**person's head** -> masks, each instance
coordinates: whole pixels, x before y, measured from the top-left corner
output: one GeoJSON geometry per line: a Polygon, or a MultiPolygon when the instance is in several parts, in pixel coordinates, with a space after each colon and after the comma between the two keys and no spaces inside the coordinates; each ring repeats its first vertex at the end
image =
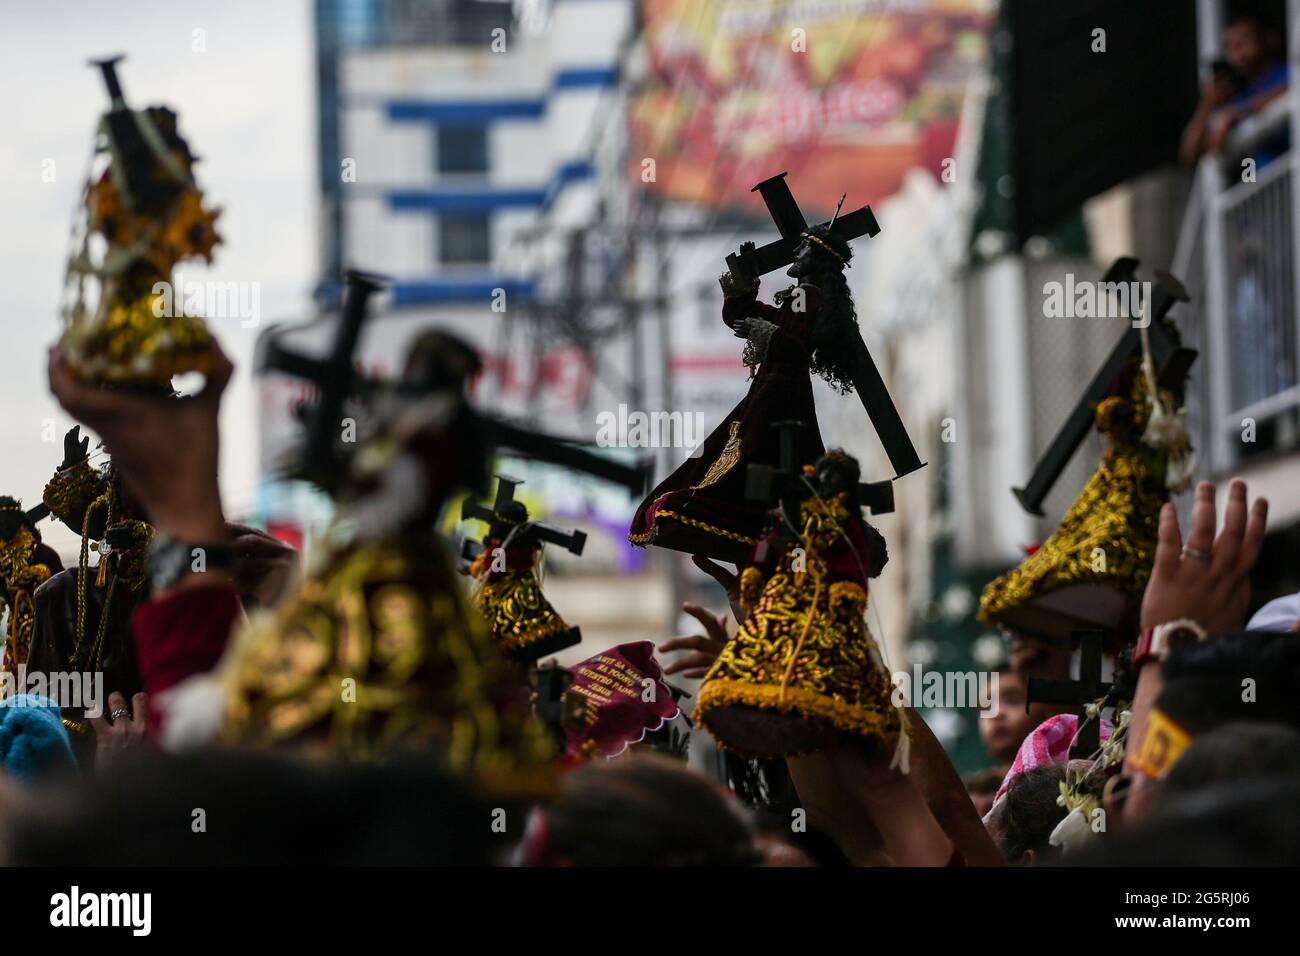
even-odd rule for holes
{"type": "Polygon", "coordinates": [[[1019,674],[1047,679],[1069,679],[1072,654],[1071,641],[1010,630],[1007,634],[1009,648],[1010,668],[1019,674]]]}
{"type": "Polygon", "coordinates": [[[1059,852],[1048,843],[1052,832],[1066,815],[1066,809],[1059,805],[1060,787],[1065,778],[1065,764],[1048,764],[1029,770],[1015,778],[988,820],[989,833],[1006,859],[1014,865],[1039,865],[1058,860],[1059,852]]]}
{"type": "Polygon", "coordinates": [[[380,765],[307,761],[279,754],[233,750],[210,750],[183,756],[149,753],[115,762],[108,770],[59,786],[25,791],[0,822],[0,843],[8,865],[89,866],[262,865],[337,866],[486,865],[522,832],[523,808],[512,811],[520,825],[503,835],[493,832],[493,805],[427,757],[405,756],[380,765]]]}
{"type": "Polygon", "coordinates": [[[753,833],[740,806],[709,780],[667,758],[644,754],[588,764],[566,775],[560,796],[546,808],[535,829],[544,830],[544,836],[534,841],[525,863],[588,866],[643,866],[752,865],[760,862],[753,833]]]}
{"type": "Polygon", "coordinates": [[[1272,723],[1234,722],[1222,725],[1197,737],[1156,786],[1153,802],[1153,813],[1186,796],[1209,790],[1217,786],[1230,786],[1260,779],[1273,778],[1300,782],[1300,730],[1284,724],[1272,723]]]}
{"type": "Polygon", "coordinates": [[[1028,682],[1022,675],[1008,667],[997,672],[997,711],[992,717],[981,716],[978,721],[981,740],[990,757],[996,761],[1009,764],[1014,758],[1022,742],[1038,725],[1057,712],[1057,708],[1040,702],[1027,706],[1028,682]]]}
{"type": "Polygon", "coordinates": [[[1300,866],[1300,827],[1296,826],[1295,809],[1300,802],[1300,781],[1276,778],[1256,778],[1198,791],[1172,801],[1139,825],[1121,829],[1068,860],[1082,866],[1150,867],[1159,866],[1300,866]]]}
{"type": "Polygon", "coordinates": [[[1277,31],[1256,14],[1241,13],[1228,20],[1222,35],[1224,59],[1235,72],[1248,80],[1256,80],[1263,71],[1274,64],[1279,59],[1279,45],[1277,31]]]}
{"type": "Polygon", "coordinates": [[[1162,689],[1155,706],[1193,737],[1230,721],[1279,722],[1300,729],[1300,697],[1294,690],[1300,683],[1300,641],[1291,633],[1243,631],[1216,635],[1206,640],[1173,647],[1162,668],[1162,689]]]}
{"type": "Polygon", "coordinates": [[[1173,646],[1162,668],[1162,688],[1148,716],[1144,740],[1132,740],[1129,745],[1125,768],[1131,780],[1124,806],[1124,821],[1134,823],[1148,814],[1157,795],[1156,778],[1175,767],[1190,744],[1216,728],[1233,722],[1280,723],[1300,730],[1300,701],[1293,690],[1300,681],[1300,642],[1294,634],[1244,631],[1217,635],[1203,641],[1173,646]]]}
{"type": "Polygon", "coordinates": [[[963,779],[963,783],[976,809],[977,814],[982,818],[986,816],[993,807],[994,799],[1008,768],[1004,767],[994,767],[972,774],[968,774],[963,779]]]}
{"type": "Polygon", "coordinates": [[[74,773],[76,766],[67,731],[62,724],[61,709],[49,698],[28,694],[19,694],[0,701],[0,771],[24,782],[35,782],[74,773]]]}

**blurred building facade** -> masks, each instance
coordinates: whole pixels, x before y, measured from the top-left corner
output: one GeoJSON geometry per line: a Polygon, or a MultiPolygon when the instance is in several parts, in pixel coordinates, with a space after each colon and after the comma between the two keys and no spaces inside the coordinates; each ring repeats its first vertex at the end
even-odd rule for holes
{"type": "MultiPolygon", "coordinates": [[[[344,268],[378,272],[392,279],[361,342],[360,362],[368,373],[387,375],[400,370],[407,343],[430,326],[454,333],[477,348],[485,366],[473,389],[477,404],[530,426],[590,443],[597,433],[597,414],[627,401],[637,386],[636,345],[622,291],[619,251],[597,235],[604,212],[596,174],[595,143],[618,107],[621,53],[632,28],[635,5],[625,0],[492,1],[488,0],[316,0],[320,224],[319,316],[296,327],[273,330],[301,350],[320,353],[328,346],[344,268]]],[[[597,647],[663,633],[666,599],[641,555],[629,554],[624,536],[633,504],[621,490],[504,458],[501,469],[526,480],[518,495],[536,518],[584,528],[590,537],[583,558],[553,554],[548,594],[561,613],[578,619],[589,642],[600,643],[606,623],[618,631],[597,647]]],[[[328,515],[327,506],[302,485],[276,478],[300,430],[293,410],[311,391],[286,376],[269,375],[262,384],[263,514],[285,536],[310,535],[328,515]]],[[[471,523],[448,531],[477,536],[483,528],[471,523]]]]}
{"type": "MultiPolygon", "coordinates": [[[[872,194],[882,235],[857,241],[850,279],[864,336],[929,467],[896,483],[897,513],[875,519],[890,543],[891,564],[873,585],[870,620],[892,666],[976,671],[997,665],[1002,642],[973,619],[981,587],[1049,534],[1096,465],[1102,446],[1090,435],[1044,503],[1045,518],[1028,515],[1013,497],[1121,332],[1120,323],[1045,317],[1047,283],[1097,280],[1115,256],[1130,255],[1182,278],[1194,300],[1173,312],[1187,342],[1200,350],[1187,403],[1204,479],[1241,474],[1274,502],[1269,548],[1298,547],[1300,403],[1293,154],[1288,150],[1243,182],[1239,162],[1300,110],[1295,90],[1239,133],[1228,156],[1206,159],[1195,173],[1160,160],[1194,77],[1178,78],[1136,123],[1150,125],[1152,144],[1103,137],[1130,105],[1103,98],[1087,121],[1120,170],[1037,233],[1022,229],[1033,174],[1050,194],[1051,165],[1024,129],[1026,105],[1010,103],[1018,45],[1050,59],[1041,37],[1015,35],[1047,14],[1027,0],[908,4],[898,20],[890,0],[856,0],[824,10],[833,43],[809,30],[809,58],[783,56],[766,39],[790,42],[777,4],[759,17],[746,4],[568,0],[512,4],[461,0],[317,0],[321,167],[321,301],[327,313],[343,265],[390,273],[395,286],[364,345],[367,365],[391,372],[412,334],[433,323],[476,343],[487,361],[475,400],[551,430],[590,440],[598,413],[620,409],[698,414],[707,433],[748,387],[739,344],[720,321],[717,276],[739,243],[773,238],[762,208],[735,208],[753,183],[784,169],[810,220],[852,183],[872,194]]],[[[673,630],[675,601],[695,597],[722,610],[721,591],[676,554],[627,552],[621,540],[631,505],[619,493],[537,472],[523,491],[530,505],[596,533],[580,563],[555,558],[554,602],[602,646],[673,630]]],[[[1100,15],[1133,27],[1142,45],[1162,36],[1197,48],[1131,57],[1207,69],[1218,53],[1227,0],[1195,0],[1195,18],[1170,27],[1176,4],[1140,23],[1117,0],[1088,0],[1069,12],[1080,24],[1100,15]]],[[[884,477],[885,456],[858,401],[816,385],[824,438],[859,456],[867,478],[884,477]]],[[[268,381],[263,447],[267,473],[291,435],[295,384],[268,381]]],[[[984,762],[973,711],[925,715],[966,770],[984,762]]],[[[661,476],[689,453],[691,442],[653,449],[661,476]]],[[[1289,569],[1260,584],[1260,599],[1300,587],[1289,569]]],[[[1278,0],[1291,39],[1300,0],[1278,0]]],[[[326,321],[294,333],[321,347],[326,321]]],[[[777,273],[764,282],[765,298],[786,281],[777,273]]],[[[268,481],[268,511],[281,490],[268,481]]]]}
{"type": "MultiPolygon", "coordinates": [[[[1040,37],[1010,34],[1007,2],[994,37],[989,73],[968,104],[975,176],[958,175],[945,189],[908,189],[883,208],[881,254],[899,258],[885,268],[883,320],[896,338],[895,369],[913,431],[932,436],[928,452],[941,468],[920,499],[908,488],[902,546],[907,548],[907,659],[943,669],[990,666],[1002,651],[998,637],[973,619],[981,587],[1051,533],[1097,463],[1102,445],[1095,434],[1084,442],[1044,503],[1042,519],[1026,513],[1010,491],[1024,481],[1124,328],[1121,322],[1047,317],[1044,308],[1047,284],[1071,276],[1078,282],[1095,280],[1120,255],[1141,259],[1143,279],[1164,268],[1182,280],[1192,298],[1171,313],[1186,343],[1200,352],[1187,386],[1188,421],[1198,453],[1197,479],[1217,481],[1221,498],[1229,478],[1239,475],[1271,502],[1270,531],[1254,581],[1254,605],[1300,588],[1294,556],[1300,543],[1300,406],[1297,298],[1295,156],[1291,149],[1256,161],[1300,115],[1296,88],[1239,126],[1223,154],[1206,156],[1194,171],[1164,161],[1091,196],[1051,235],[1018,236],[1013,211],[1018,192],[1015,125],[1002,100],[1011,81],[998,64],[1018,44],[1045,42],[1040,37]],[[887,316],[922,307],[925,319],[891,323],[887,316]]],[[[1190,34],[1202,78],[1222,54],[1221,27],[1240,6],[1222,0],[1200,0],[1190,34]]],[[[967,771],[984,761],[970,713],[927,716],[967,771]]],[[[1300,3],[1256,5],[1283,32],[1292,76],[1299,62],[1300,3]]],[[[1132,144],[1119,138],[1101,147],[1119,155],[1132,144]]],[[[1175,499],[1187,521],[1190,493],[1175,499]]],[[[1171,118],[1180,128],[1190,110],[1171,118]]],[[[1191,50],[1167,54],[1175,61],[1191,50]]]]}
{"type": "MultiPolygon", "coordinates": [[[[1255,579],[1257,602],[1300,590],[1300,572],[1293,558],[1300,543],[1300,326],[1297,255],[1300,220],[1300,191],[1293,186],[1300,160],[1292,144],[1292,131],[1300,126],[1300,92],[1294,83],[1300,61],[1300,2],[1281,1],[1261,7],[1283,38],[1291,82],[1286,94],[1237,126],[1222,154],[1205,156],[1197,167],[1177,242],[1174,271],[1188,278],[1193,300],[1190,325],[1205,366],[1194,381],[1193,408],[1204,478],[1219,481],[1221,497],[1228,477],[1244,477],[1253,493],[1270,498],[1270,534],[1255,579]]],[[[1234,6],[1226,0],[1198,0],[1199,56],[1205,68],[1222,56],[1222,26],[1234,6]]]]}

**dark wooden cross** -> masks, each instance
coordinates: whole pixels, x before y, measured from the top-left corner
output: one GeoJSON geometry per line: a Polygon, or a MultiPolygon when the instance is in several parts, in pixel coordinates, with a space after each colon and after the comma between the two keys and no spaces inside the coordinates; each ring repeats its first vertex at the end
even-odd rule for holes
{"type": "Polygon", "coordinates": [[[305,409],[306,436],[294,476],[317,484],[332,493],[347,473],[339,443],[344,406],[347,400],[366,385],[355,367],[355,355],[368,314],[368,303],[372,296],[387,284],[383,277],[350,269],[345,276],[345,291],[330,353],[322,359],[309,358],[283,347],[274,333],[268,337],[262,351],[262,369],[271,369],[309,381],[317,387],[318,398],[315,404],[305,409]]]}
{"type": "MultiPolygon", "coordinates": [[[[737,252],[727,256],[728,269],[741,281],[748,282],[764,274],[789,265],[795,260],[795,251],[809,227],[785,180],[786,171],[757,184],[752,190],[760,192],[781,237],[749,252],[737,252]]],[[[855,389],[878,435],[898,478],[924,466],[918,455],[871,355],[858,332],[854,335],[853,380],[855,389]]],[[[874,237],[881,229],[868,205],[822,224],[830,228],[832,235],[846,242],[863,236],[874,237]]]]}
{"type": "MultiPolygon", "coordinates": [[[[805,476],[798,446],[800,436],[807,430],[804,422],[788,420],[774,423],[771,427],[780,430],[778,465],[752,464],[747,466],[745,481],[745,495],[747,499],[763,503],[770,507],[779,506],[785,519],[782,531],[786,537],[798,536],[791,528],[799,528],[799,504],[813,494],[805,476]]],[[[859,501],[874,514],[891,513],[894,509],[893,485],[890,481],[858,484],[859,501]]]]}
{"type": "MultiPolygon", "coordinates": [[[[386,383],[365,377],[356,370],[356,356],[371,297],[388,283],[383,277],[350,269],[346,274],[342,305],[329,355],[317,360],[285,347],[275,331],[267,336],[262,348],[260,368],[285,373],[316,384],[319,396],[316,404],[306,410],[306,438],[295,476],[315,483],[329,492],[334,492],[346,474],[346,455],[351,449],[342,447],[340,427],[345,403],[352,396],[372,394],[385,388],[386,383]]],[[[654,466],[651,457],[631,465],[592,453],[573,441],[527,428],[466,406],[465,413],[482,435],[487,450],[504,447],[526,457],[590,475],[620,485],[635,497],[643,494],[654,466]]]]}
{"type": "Polygon", "coordinates": [[[93,60],[89,63],[100,71],[110,98],[110,108],[103,118],[107,147],[113,158],[113,174],[115,181],[121,188],[121,198],[127,209],[141,216],[159,215],[178,197],[186,183],[163,173],[163,167],[141,131],[135,114],[126,104],[115,66],[125,57],[118,55],[100,60],[93,60]]]}
{"type": "MultiPolygon", "coordinates": [[[[1042,503],[1078,448],[1094,425],[1097,405],[1105,399],[1114,382],[1126,364],[1142,355],[1141,332],[1130,324],[1090,383],[1082,396],[1036,466],[1025,487],[1013,488],[1013,494],[1028,513],[1043,516],[1042,503]]],[[[1146,304],[1149,321],[1148,335],[1159,386],[1164,389],[1179,390],[1198,352],[1181,346],[1166,317],[1175,304],[1189,300],[1189,296],[1179,281],[1171,274],[1156,270],[1151,302],[1146,304]]],[[[1103,276],[1102,282],[1123,283],[1135,282],[1138,260],[1121,256],[1103,276]]]]}
{"type": "Polygon", "coordinates": [[[1094,754],[1100,746],[1100,719],[1089,720],[1085,707],[1105,696],[1113,685],[1102,681],[1103,643],[1108,633],[1104,630],[1084,630],[1073,632],[1072,638],[1078,642],[1080,653],[1079,680],[1029,679],[1026,700],[1026,709],[1033,703],[1067,704],[1075,706],[1078,722],[1075,740],[1070,750],[1070,758],[1086,758],[1094,754]]]}
{"type": "MultiPolygon", "coordinates": [[[[530,522],[526,505],[514,499],[514,490],[523,481],[506,475],[497,475],[498,484],[494,503],[490,508],[468,499],[462,503],[461,520],[476,519],[487,524],[489,528],[485,541],[504,541],[514,528],[526,525],[513,539],[522,546],[534,546],[544,543],[555,544],[576,555],[581,555],[587,536],[580,530],[567,531],[539,522],[530,522]]],[[[462,557],[473,560],[483,549],[484,544],[466,539],[462,548],[462,557]]]]}

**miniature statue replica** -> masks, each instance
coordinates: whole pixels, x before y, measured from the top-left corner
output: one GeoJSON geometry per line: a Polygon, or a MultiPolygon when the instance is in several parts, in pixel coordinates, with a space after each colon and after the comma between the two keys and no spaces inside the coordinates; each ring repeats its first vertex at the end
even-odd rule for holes
{"type": "Polygon", "coordinates": [[[184,303],[172,286],[174,268],[182,261],[199,258],[209,262],[218,239],[214,226],[219,212],[206,208],[193,176],[194,157],[178,131],[177,114],[162,106],[135,112],[126,106],[115,70],[116,58],[98,62],[111,98],[111,110],[100,120],[96,149],[108,162],[92,167],[65,281],[63,350],[73,373],[86,380],[167,392],[174,374],[210,371],[211,338],[201,318],[184,314],[184,303]]]}
{"type": "MultiPolygon", "coordinates": [[[[20,668],[27,662],[32,636],[35,616],[33,591],[63,567],[56,552],[42,542],[36,521],[49,511],[42,505],[30,512],[23,510],[20,502],[8,496],[0,496],[0,608],[8,610],[8,623],[5,633],[2,671],[18,678],[20,668]]],[[[0,687],[0,697],[5,691],[0,687]]]]}
{"type": "MultiPolygon", "coordinates": [[[[1168,311],[1188,296],[1174,277],[1157,272],[1158,283],[1150,303],[1145,304],[1150,322],[1145,329],[1130,328],[1122,337],[1040,462],[1027,486],[1015,492],[1025,509],[1039,514],[1042,501],[1093,423],[1104,438],[1104,449],[1098,467],[1051,536],[1018,566],[987,585],[981,598],[980,619],[1028,635],[1064,642],[1074,631],[1100,629],[1112,632],[1116,649],[1136,638],[1138,614],[1154,558],[1160,509],[1174,490],[1181,490],[1191,479],[1194,459],[1184,424],[1182,399],[1187,373],[1197,353],[1182,347],[1168,311]]],[[[1106,282],[1131,276],[1136,261],[1121,258],[1106,275],[1106,282]]]]}
{"type": "Polygon", "coordinates": [[[746,465],[778,463],[779,444],[769,425],[785,418],[802,422],[795,453],[800,461],[814,460],[825,451],[815,415],[810,373],[819,375],[843,394],[856,388],[899,477],[922,466],[858,330],[853,301],[844,274],[852,255],[848,240],[880,231],[868,206],[820,225],[808,227],[781,174],[753,187],[761,191],[783,237],[756,250],[751,242],[728,258],[729,272],[719,276],[724,295],[723,322],[747,342],[744,357],[754,379],[746,396],[704,442],[700,454],[689,459],[651,492],[635,514],[628,537],[634,545],[663,547],[740,563],[756,542],[767,517],[763,505],[743,497],[746,465]],[[797,284],[775,295],[773,306],[756,301],[760,274],[785,265],[797,284]]]}
{"type": "Polygon", "coordinates": [[[503,653],[519,663],[530,663],[581,642],[580,629],[567,625],[542,594],[538,577],[544,542],[562,546],[575,555],[581,555],[587,536],[581,531],[566,532],[542,523],[530,521],[525,504],[514,499],[514,490],[521,481],[499,474],[496,500],[490,509],[467,500],[462,507],[462,520],[476,518],[490,526],[480,548],[466,540],[463,556],[472,560],[466,571],[476,582],[474,600],[503,653]]]}
{"type": "MultiPolygon", "coordinates": [[[[747,617],[703,680],[694,715],[723,745],[746,756],[773,757],[810,753],[825,747],[829,733],[842,732],[894,751],[894,765],[907,770],[907,733],[904,712],[891,703],[892,684],[865,621],[869,579],[878,576],[888,558],[883,537],[860,516],[864,498],[879,495],[879,486],[860,486],[858,462],[842,452],[833,450],[786,481],[774,484],[781,503],[771,514],[770,530],[756,546],[740,578],[740,599],[747,617]]],[[[770,474],[754,465],[750,490],[759,493],[774,488],[770,474]]]]}

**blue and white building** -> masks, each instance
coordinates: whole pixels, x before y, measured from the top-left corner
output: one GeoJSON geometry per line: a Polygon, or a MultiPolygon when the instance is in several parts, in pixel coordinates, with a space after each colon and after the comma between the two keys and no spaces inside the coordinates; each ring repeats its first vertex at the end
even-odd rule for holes
{"type": "Polygon", "coordinates": [[[630,30],[633,6],[628,0],[565,0],[514,4],[489,0],[317,0],[321,48],[321,184],[323,223],[322,287],[327,292],[343,266],[370,269],[393,276],[392,309],[440,313],[439,319],[462,317],[469,331],[485,331],[483,317],[503,291],[509,310],[555,292],[556,261],[548,262],[547,239],[590,222],[596,207],[592,150],[601,126],[609,121],[618,81],[618,53],[630,30]]]}
{"type": "MultiPolygon", "coordinates": [[[[633,325],[601,320],[612,333],[596,342],[557,327],[546,315],[563,312],[575,289],[605,288],[622,266],[605,253],[611,178],[597,178],[597,164],[615,162],[622,121],[620,60],[634,34],[636,2],[618,0],[315,0],[319,99],[320,318],[286,333],[287,342],[310,354],[326,350],[343,269],[358,268],[387,274],[394,281],[366,330],[359,356],[367,371],[387,375],[399,369],[408,341],[430,326],[453,332],[477,347],[486,365],[473,397],[482,406],[572,437],[592,440],[599,410],[618,407],[638,362],[633,325]]],[[[623,544],[628,503],[623,492],[542,469],[524,470],[523,500],[551,506],[537,516],[586,527],[590,538],[581,565],[584,574],[628,572],[623,544]]],[[[262,377],[262,516],[292,536],[296,527],[309,539],[329,509],[300,484],[278,481],[274,473],[300,433],[294,410],[310,391],[286,375],[262,377]]],[[[647,593],[641,586],[611,599],[610,615],[625,617],[647,593]]],[[[598,635],[600,610],[588,598],[586,627],[598,635]]],[[[644,610],[648,621],[660,615],[665,602],[656,594],[644,610]]],[[[565,555],[556,554],[552,566],[563,571],[565,555]]],[[[564,612],[562,592],[551,597],[564,612]]]]}

